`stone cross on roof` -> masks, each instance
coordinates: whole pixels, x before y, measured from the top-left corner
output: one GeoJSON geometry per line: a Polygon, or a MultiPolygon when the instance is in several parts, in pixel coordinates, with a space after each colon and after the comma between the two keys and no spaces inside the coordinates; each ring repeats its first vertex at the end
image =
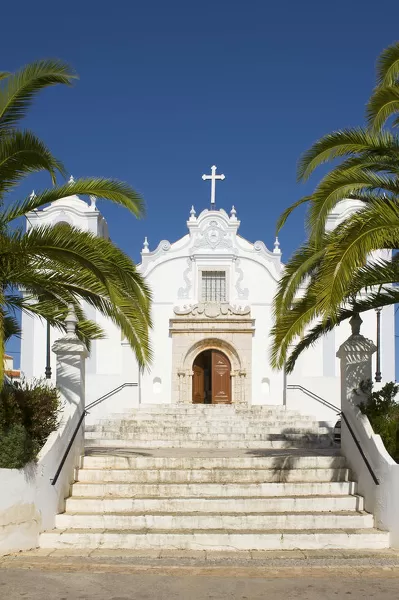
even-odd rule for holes
{"type": "Polygon", "coordinates": [[[211,167],[211,175],[207,175],[203,174],[202,177],[203,180],[211,180],[211,205],[212,207],[215,203],[216,181],[217,180],[222,180],[226,179],[224,174],[218,175],[216,175],[216,171],[217,167],[215,165],[211,167]]]}

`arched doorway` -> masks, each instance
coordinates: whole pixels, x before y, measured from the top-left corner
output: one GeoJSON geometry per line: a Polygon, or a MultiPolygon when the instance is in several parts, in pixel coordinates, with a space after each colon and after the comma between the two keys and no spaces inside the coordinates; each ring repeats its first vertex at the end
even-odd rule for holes
{"type": "Polygon", "coordinates": [[[209,349],[200,353],[194,360],[193,369],[192,402],[198,404],[230,404],[232,400],[231,387],[231,365],[227,356],[219,350],[215,349],[209,349]]]}

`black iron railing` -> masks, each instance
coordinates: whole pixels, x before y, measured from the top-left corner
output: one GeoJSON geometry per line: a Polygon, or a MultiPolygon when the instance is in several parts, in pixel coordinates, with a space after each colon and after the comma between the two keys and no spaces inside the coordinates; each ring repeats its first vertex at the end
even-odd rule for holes
{"type": "Polygon", "coordinates": [[[316,394],[304,387],[299,385],[287,385],[287,389],[299,389],[313,399],[321,403],[325,406],[336,412],[337,416],[342,417],[351,435],[368,470],[375,484],[379,486],[379,481],[372,468],[361,446],[359,441],[356,437],[353,431],[345,414],[337,407],[316,394]]]}
{"type": "Polygon", "coordinates": [[[51,485],[55,485],[58,479],[67,458],[72,447],[73,443],[80,428],[87,414],[89,414],[90,409],[91,409],[117,393],[123,389],[127,387],[137,387],[139,383],[124,383],[102,396],[85,407],[85,409],[79,419],[78,423],[75,428],[71,438],[66,449],[62,458],[59,466],[53,478],[50,479],[51,485]]]}
{"type": "Polygon", "coordinates": [[[300,385],[293,384],[291,385],[287,385],[287,389],[298,389],[313,399],[327,407],[336,412],[336,414],[340,414],[340,409],[336,406],[316,394],[310,390],[300,385]]]}
{"type": "Polygon", "coordinates": [[[343,411],[340,414],[344,421],[359,451],[360,455],[361,455],[366,466],[375,484],[379,486],[379,481],[372,468],[361,446],[359,441],[356,437],[348,420],[343,411]]]}

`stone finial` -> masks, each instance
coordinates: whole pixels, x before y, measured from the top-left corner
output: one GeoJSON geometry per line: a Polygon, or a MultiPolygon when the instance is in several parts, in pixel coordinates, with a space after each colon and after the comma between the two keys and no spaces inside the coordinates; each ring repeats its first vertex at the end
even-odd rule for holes
{"type": "Polygon", "coordinates": [[[96,208],[96,196],[92,195],[90,197],[90,208],[93,210],[97,209],[96,208]]]}
{"type": "Polygon", "coordinates": [[[35,199],[38,196],[36,195],[34,190],[32,190],[32,192],[29,196],[29,198],[31,201],[35,199]]]}
{"type": "Polygon", "coordinates": [[[276,237],[274,244],[273,254],[281,255],[280,243],[279,242],[278,237],[276,237]]]}
{"type": "Polygon", "coordinates": [[[360,335],[360,330],[362,322],[363,322],[359,314],[360,313],[354,313],[354,314],[350,320],[349,323],[351,325],[352,335],[360,335]]]}
{"type": "Polygon", "coordinates": [[[190,221],[192,221],[196,220],[196,212],[194,206],[192,205],[190,212],[190,221]]]}
{"type": "Polygon", "coordinates": [[[68,336],[75,336],[76,334],[76,325],[78,321],[75,310],[74,306],[72,303],[68,305],[68,312],[67,316],[65,320],[66,330],[68,336]]]}
{"type": "Polygon", "coordinates": [[[147,237],[145,237],[144,240],[143,246],[142,253],[148,253],[149,251],[149,245],[147,237]]]}
{"type": "Polygon", "coordinates": [[[230,217],[232,221],[233,219],[233,221],[237,220],[236,214],[236,210],[234,205],[233,205],[231,210],[230,213],[230,217]]]}
{"type": "Polygon", "coordinates": [[[68,184],[74,184],[75,182],[75,180],[73,176],[74,175],[70,175],[70,177],[68,181],[68,184]]]}

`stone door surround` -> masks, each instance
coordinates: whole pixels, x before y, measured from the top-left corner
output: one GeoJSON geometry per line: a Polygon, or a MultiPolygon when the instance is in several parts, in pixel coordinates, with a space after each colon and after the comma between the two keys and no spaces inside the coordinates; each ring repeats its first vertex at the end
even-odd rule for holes
{"type": "Polygon", "coordinates": [[[251,393],[252,363],[252,339],[254,331],[254,321],[251,317],[249,307],[242,309],[237,309],[226,303],[206,303],[187,307],[174,309],[175,317],[170,320],[170,334],[172,338],[172,403],[192,404],[192,390],[193,364],[196,357],[205,350],[216,349],[226,354],[231,364],[232,404],[245,404],[250,403],[251,393]]]}

